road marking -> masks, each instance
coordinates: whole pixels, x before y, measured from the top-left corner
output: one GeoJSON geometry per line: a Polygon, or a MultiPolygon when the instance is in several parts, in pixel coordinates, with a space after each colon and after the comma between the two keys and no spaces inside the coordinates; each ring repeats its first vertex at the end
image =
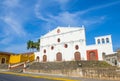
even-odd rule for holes
{"type": "Polygon", "coordinates": [[[64,78],[60,78],[47,76],[41,76],[29,74],[24,74],[20,73],[22,74],[18,73],[8,72],[0,72],[1,73],[6,74],[10,74],[20,76],[30,77],[35,78],[41,78],[53,80],[64,81],[77,81],[79,80],[75,80],[64,78]]]}

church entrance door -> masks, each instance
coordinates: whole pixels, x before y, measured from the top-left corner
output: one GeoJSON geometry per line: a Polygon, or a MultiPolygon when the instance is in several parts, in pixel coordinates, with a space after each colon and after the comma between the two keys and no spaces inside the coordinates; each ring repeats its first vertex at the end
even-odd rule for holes
{"type": "Polygon", "coordinates": [[[81,57],[80,52],[75,52],[74,55],[75,61],[77,61],[81,60],[81,57]]]}
{"type": "Polygon", "coordinates": [[[47,62],[47,55],[43,55],[43,62],[47,62]]]}
{"type": "Polygon", "coordinates": [[[56,55],[56,61],[62,61],[62,53],[60,52],[59,51],[56,55]]]}

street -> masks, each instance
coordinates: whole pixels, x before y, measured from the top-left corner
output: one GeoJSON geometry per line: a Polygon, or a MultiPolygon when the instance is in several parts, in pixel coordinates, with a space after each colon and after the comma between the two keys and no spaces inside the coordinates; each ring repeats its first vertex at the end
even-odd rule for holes
{"type": "Polygon", "coordinates": [[[34,78],[30,77],[20,76],[8,74],[1,74],[0,72],[0,81],[56,81],[58,80],[53,80],[41,78],[34,78]]]}
{"type": "Polygon", "coordinates": [[[33,74],[23,74],[25,73],[21,74],[23,73],[17,73],[5,72],[1,73],[3,72],[0,72],[0,81],[120,81],[118,80],[103,80],[93,79],[87,78],[83,78],[77,77],[79,78],[75,77],[71,77],[57,76],[47,75],[43,75],[39,74],[41,75],[33,74]]]}

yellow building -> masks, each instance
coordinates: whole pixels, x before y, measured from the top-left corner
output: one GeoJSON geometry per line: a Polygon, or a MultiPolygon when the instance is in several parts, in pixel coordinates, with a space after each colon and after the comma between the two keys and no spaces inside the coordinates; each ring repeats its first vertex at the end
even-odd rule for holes
{"type": "Polygon", "coordinates": [[[12,54],[13,53],[4,52],[0,52],[0,64],[8,64],[10,59],[10,57],[12,54]]]}
{"type": "Polygon", "coordinates": [[[34,61],[35,56],[33,52],[28,53],[16,54],[5,52],[0,52],[0,64],[14,64],[24,62],[29,62],[34,61]]]}

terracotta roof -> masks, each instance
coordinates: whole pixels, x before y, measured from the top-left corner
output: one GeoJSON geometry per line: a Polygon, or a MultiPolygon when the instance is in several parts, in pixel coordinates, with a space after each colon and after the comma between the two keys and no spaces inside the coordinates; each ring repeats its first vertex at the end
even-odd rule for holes
{"type": "Polygon", "coordinates": [[[15,54],[16,53],[5,52],[1,52],[0,50],[0,54],[4,54],[9,55],[15,54]]]}
{"type": "Polygon", "coordinates": [[[33,54],[35,52],[28,52],[26,53],[18,53],[21,54],[33,54]]]}

